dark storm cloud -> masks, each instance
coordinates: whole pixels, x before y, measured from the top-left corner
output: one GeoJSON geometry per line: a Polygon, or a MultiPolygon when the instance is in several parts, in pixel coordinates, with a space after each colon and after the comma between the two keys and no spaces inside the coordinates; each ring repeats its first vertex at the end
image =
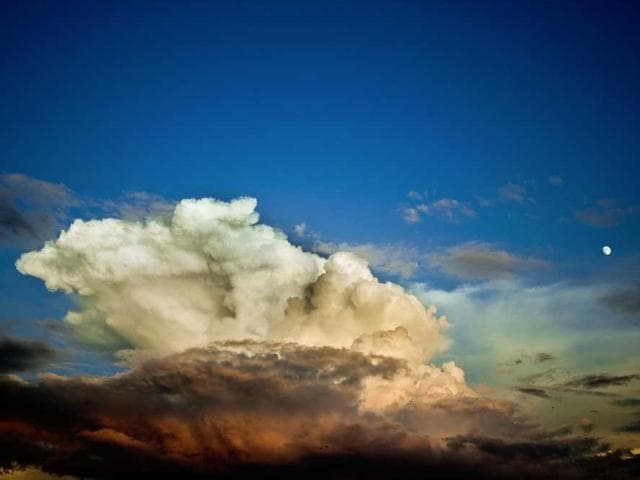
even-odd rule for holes
{"type": "Polygon", "coordinates": [[[455,436],[448,440],[449,447],[456,452],[466,452],[469,456],[480,455],[484,460],[507,468],[495,470],[491,473],[501,472],[505,478],[587,478],[592,479],[601,478],[634,479],[640,472],[640,457],[630,457],[628,451],[611,451],[609,445],[591,437],[580,437],[520,442],[478,435],[455,436]],[[525,468],[522,474],[518,469],[525,468]]]}
{"type": "Polygon", "coordinates": [[[631,315],[640,313],[640,285],[635,285],[635,286],[611,292],[599,298],[600,301],[614,312],[622,314],[627,314],[631,315]]]}
{"type": "Polygon", "coordinates": [[[632,381],[640,378],[640,374],[620,375],[596,374],[590,374],[577,378],[565,383],[566,387],[576,387],[590,389],[594,389],[611,386],[624,385],[632,381]]]}
{"type": "MultiPolygon", "coordinates": [[[[375,416],[361,417],[357,411],[359,383],[370,376],[388,377],[403,367],[403,362],[384,357],[368,356],[346,350],[281,346],[263,352],[257,344],[227,344],[227,348],[252,349],[250,354],[218,350],[194,350],[147,363],[126,373],[110,377],[62,377],[50,375],[32,385],[7,376],[0,380],[0,433],[13,436],[29,447],[25,451],[45,456],[47,468],[60,473],[96,475],[104,469],[110,476],[120,461],[129,469],[141,464],[159,471],[168,466],[190,470],[259,462],[292,461],[309,452],[317,452],[326,445],[337,451],[374,451],[392,444],[411,443],[416,436],[375,416]],[[90,460],[100,457],[105,461],[90,460]]],[[[10,450],[0,452],[1,462],[24,461],[10,450]]]]}
{"type": "Polygon", "coordinates": [[[595,438],[586,438],[566,440],[549,440],[533,442],[510,442],[500,439],[474,435],[458,436],[449,439],[449,446],[456,450],[472,447],[481,451],[506,460],[520,458],[531,460],[538,460],[556,458],[565,459],[604,450],[604,446],[595,438]]]}
{"type": "Polygon", "coordinates": [[[55,358],[56,354],[55,350],[47,344],[39,341],[15,338],[6,336],[0,336],[0,373],[18,372],[32,370],[42,366],[55,358]]]}
{"type": "Polygon", "coordinates": [[[258,475],[262,478],[421,478],[435,474],[457,478],[510,478],[517,472],[520,478],[543,478],[552,471],[562,477],[569,473],[588,478],[563,460],[572,458],[576,450],[572,439],[558,440],[557,433],[543,431],[520,416],[516,407],[508,402],[478,398],[450,399],[427,408],[406,407],[392,415],[359,411],[359,393],[365,379],[391,377],[405,367],[402,361],[334,348],[248,342],[229,342],[206,349],[195,349],[145,363],[126,372],[110,377],[62,377],[51,374],[32,384],[13,377],[0,377],[0,466],[30,465],[50,473],[96,478],[122,478],[136,471],[152,477],[199,478],[258,475]],[[454,426],[458,431],[450,449],[432,445],[427,433],[454,426]],[[459,436],[469,430],[488,432],[491,440],[459,436]]]}

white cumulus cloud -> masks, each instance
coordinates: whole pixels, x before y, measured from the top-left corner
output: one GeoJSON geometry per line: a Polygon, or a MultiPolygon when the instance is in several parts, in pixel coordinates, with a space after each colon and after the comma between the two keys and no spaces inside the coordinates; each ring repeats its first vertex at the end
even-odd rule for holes
{"type": "MultiPolygon", "coordinates": [[[[48,289],[78,294],[79,307],[67,313],[66,320],[84,341],[109,346],[125,358],[156,356],[231,340],[290,342],[306,346],[344,348],[370,353],[384,343],[383,353],[407,363],[404,373],[389,380],[377,380],[364,391],[376,392],[380,390],[379,382],[404,385],[403,401],[425,396],[471,395],[461,371],[452,364],[443,369],[425,365],[433,356],[446,350],[449,343],[444,333],[449,323],[397,284],[380,282],[370,271],[366,261],[353,253],[338,251],[326,259],[291,244],[280,230],[258,223],[255,198],[242,198],[229,202],[207,199],[180,201],[170,218],[153,217],[145,222],[112,218],[88,221],[77,220],[54,241],[47,242],[42,249],[22,255],[16,264],[19,272],[41,278],[48,289]]],[[[379,409],[401,400],[371,393],[363,402],[379,409]]]]}

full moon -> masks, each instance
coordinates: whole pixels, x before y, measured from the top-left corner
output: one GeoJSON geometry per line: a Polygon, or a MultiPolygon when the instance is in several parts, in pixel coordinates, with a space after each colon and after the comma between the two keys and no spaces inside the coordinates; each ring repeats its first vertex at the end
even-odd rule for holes
{"type": "Polygon", "coordinates": [[[612,252],[612,248],[607,245],[606,245],[602,247],[602,252],[605,256],[609,256],[612,252]]]}

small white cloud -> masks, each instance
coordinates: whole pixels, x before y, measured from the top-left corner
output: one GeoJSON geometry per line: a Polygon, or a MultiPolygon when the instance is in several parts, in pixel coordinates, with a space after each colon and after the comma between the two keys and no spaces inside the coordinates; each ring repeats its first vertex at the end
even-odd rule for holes
{"type": "Polygon", "coordinates": [[[424,198],[422,194],[416,191],[412,190],[408,192],[407,197],[416,200],[423,200],[424,198]]]}
{"type": "Polygon", "coordinates": [[[512,201],[520,203],[524,200],[526,195],[526,191],[525,187],[521,185],[509,182],[502,186],[497,189],[499,195],[501,199],[508,201],[512,201]]]}
{"type": "Polygon", "coordinates": [[[295,234],[299,237],[303,237],[305,234],[307,227],[306,223],[303,222],[298,224],[294,227],[295,234]]]}
{"type": "Polygon", "coordinates": [[[407,223],[414,224],[420,222],[420,215],[417,209],[411,207],[407,207],[402,210],[402,216],[405,222],[407,223]]]}
{"type": "Polygon", "coordinates": [[[476,214],[475,210],[465,203],[455,199],[447,198],[443,198],[436,201],[431,204],[431,208],[437,212],[440,216],[449,221],[455,223],[459,222],[461,218],[470,218],[475,216],[476,214]]]}
{"type": "Polygon", "coordinates": [[[423,216],[436,216],[452,223],[457,223],[464,218],[470,218],[476,216],[476,211],[466,203],[452,198],[444,198],[431,202],[423,202],[410,207],[405,207],[400,210],[404,221],[412,224],[420,222],[423,216]]]}

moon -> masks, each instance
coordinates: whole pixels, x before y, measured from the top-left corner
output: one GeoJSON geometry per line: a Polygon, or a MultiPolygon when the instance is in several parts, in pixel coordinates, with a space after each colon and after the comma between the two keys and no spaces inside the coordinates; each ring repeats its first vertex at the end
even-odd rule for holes
{"type": "Polygon", "coordinates": [[[612,251],[611,247],[607,245],[606,245],[602,247],[602,253],[606,256],[607,256],[611,255],[612,251]]]}

